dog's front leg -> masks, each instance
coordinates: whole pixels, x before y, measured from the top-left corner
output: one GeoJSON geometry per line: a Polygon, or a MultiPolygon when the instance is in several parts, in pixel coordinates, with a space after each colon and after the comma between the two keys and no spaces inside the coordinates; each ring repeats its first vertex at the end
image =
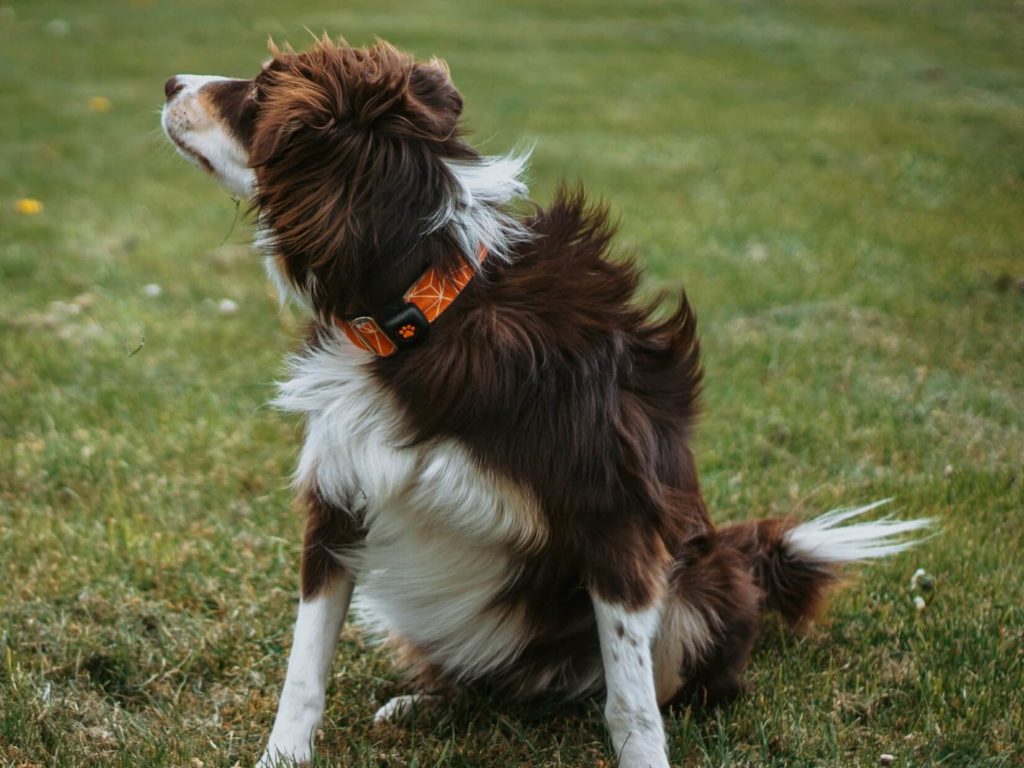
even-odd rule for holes
{"type": "Polygon", "coordinates": [[[326,502],[316,491],[310,491],[305,498],[308,511],[301,567],[301,597],[285,679],[275,720],[266,750],[258,764],[258,768],[306,763],[312,760],[314,736],[324,714],[327,683],[340,632],[348,611],[355,583],[355,575],[338,561],[336,554],[357,544],[365,534],[359,516],[326,502]]]}
{"type": "Polygon", "coordinates": [[[658,627],[660,612],[657,604],[633,611],[620,604],[607,602],[592,594],[596,617],[605,676],[607,696],[605,714],[614,747],[619,757],[620,768],[668,768],[663,724],[656,698],[651,652],[651,646],[658,627]]]}
{"type": "Polygon", "coordinates": [[[347,613],[355,581],[346,570],[336,575],[314,598],[300,602],[285,679],[273,728],[265,751],[257,768],[306,763],[312,759],[314,736],[324,714],[327,682],[340,631],[347,613]]]}

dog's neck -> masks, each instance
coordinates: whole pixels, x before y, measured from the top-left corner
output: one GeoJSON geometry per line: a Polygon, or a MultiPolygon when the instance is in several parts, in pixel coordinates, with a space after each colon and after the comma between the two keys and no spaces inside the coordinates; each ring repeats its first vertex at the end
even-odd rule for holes
{"type": "Polygon", "coordinates": [[[528,193],[523,177],[529,153],[499,157],[474,157],[458,160],[443,160],[442,183],[430,178],[414,179],[403,189],[396,187],[388,194],[374,193],[373,203],[345,218],[339,225],[347,230],[333,251],[312,254],[281,247],[272,229],[264,224],[258,242],[268,254],[268,271],[280,291],[297,299],[322,321],[330,324],[336,318],[374,317],[401,309],[405,292],[425,273],[432,271],[444,275],[460,270],[467,262],[476,266],[481,250],[498,263],[512,260],[517,245],[530,237],[528,229],[508,211],[508,206],[528,193]]]}

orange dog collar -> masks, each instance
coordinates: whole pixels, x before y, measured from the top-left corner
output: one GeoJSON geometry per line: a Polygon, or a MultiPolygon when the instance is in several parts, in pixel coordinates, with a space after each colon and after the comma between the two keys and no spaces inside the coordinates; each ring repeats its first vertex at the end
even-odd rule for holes
{"type": "MultiPolygon", "coordinates": [[[[466,259],[461,266],[443,274],[434,268],[428,269],[409,289],[403,296],[404,306],[396,312],[379,320],[371,316],[363,316],[348,320],[335,318],[335,323],[355,346],[382,357],[390,356],[398,350],[416,345],[426,339],[431,325],[454,301],[473,277],[476,267],[466,259]]],[[[488,252],[482,244],[477,251],[478,262],[482,262],[488,252]]]]}

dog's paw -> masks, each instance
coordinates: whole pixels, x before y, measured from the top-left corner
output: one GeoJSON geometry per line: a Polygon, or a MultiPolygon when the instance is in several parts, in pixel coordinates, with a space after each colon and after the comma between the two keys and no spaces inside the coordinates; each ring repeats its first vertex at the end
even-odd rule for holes
{"type": "Polygon", "coordinates": [[[415,711],[434,706],[441,701],[441,696],[424,694],[413,694],[394,697],[383,706],[378,709],[373,718],[374,724],[389,723],[397,723],[405,720],[415,711]]]}
{"type": "Polygon", "coordinates": [[[305,766],[311,763],[313,755],[311,746],[307,744],[300,745],[296,744],[288,745],[271,741],[258,762],[256,764],[256,768],[294,768],[298,766],[305,766]]]}
{"type": "Polygon", "coordinates": [[[618,768],[670,768],[667,756],[664,747],[656,744],[650,745],[631,745],[628,740],[620,752],[618,768]]]}

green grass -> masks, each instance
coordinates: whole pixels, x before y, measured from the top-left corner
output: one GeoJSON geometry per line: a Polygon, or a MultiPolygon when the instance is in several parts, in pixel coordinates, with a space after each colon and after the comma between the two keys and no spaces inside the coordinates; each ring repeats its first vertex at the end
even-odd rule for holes
{"type": "MultiPolygon", "coordinates": [[[[1024,765],[1024,522],[1024,13],[1015,2],[654,2],[483,3],[428,0],[399,9],[368,1],[0,1],[0,765],[230,766],[252,762],[269,730],[293,620],[301,516],[291,509],[287,481],[300,439],[300,425],[265,406],[301,319],[275,305],[242,222],[227,236],[236,207],[214,184],[172,154],[156,130],[163,79],[179,71],[249,75],[264,57],[267,34],[302,45],[321,28],[364,43],[379,35],[420,54],[445,56],[467,101],[467,119],[488,152],[536,140],[533,192],[543,202],[561,176],[580,177],[622,217],[621,245],[648,264],[651,290],[685,283],[701,317],[707,371],[706,416],[696,444],[709,505],[720,521],[790,511],[810,515],[838,504],[895,496],[900,515],[938,517],[944,533],[918,550],[867,570],[835,600],[830,620],[799,637],[768,624],[750,668],[751,694],[719,713],[677,712],[669,724],[673,765],[871,766],[887,751],[900,766],[1024,765]],[[915,611],[908,578],[922,566],[937,579],[925,611],[915,611]],[[41,199],[41,215],[17,214],[18,198],[41,199]],[[89,111],[92,96],[112,99],[108,112],[89,111]],[[235,315],[217,311],[225,296],[240,305],[235,315]],[[143,295],[149,282],[163,286],[161,297],[143,295]]],[[[404,728],[373,729],[370,714],[403,683],[350,625],[336,663],[321,747],[324,764],[363,766],[609,766],[599,704],[509,707],[501,701],[461,700],[404,728]]]]}

